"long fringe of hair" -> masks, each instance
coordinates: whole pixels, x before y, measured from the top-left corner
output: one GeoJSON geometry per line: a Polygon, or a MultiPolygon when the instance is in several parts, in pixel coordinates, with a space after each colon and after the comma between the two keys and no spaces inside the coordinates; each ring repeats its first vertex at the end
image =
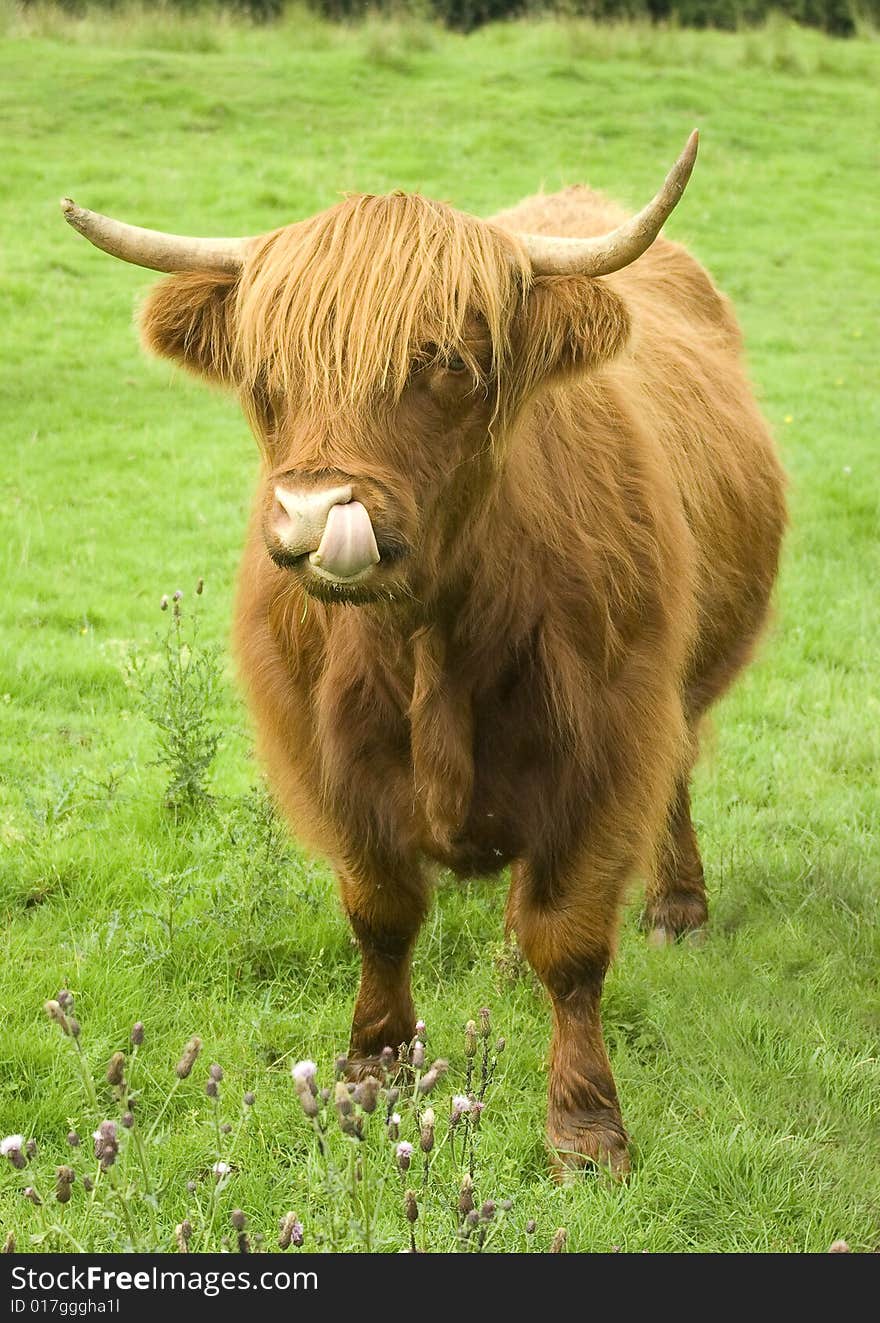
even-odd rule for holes
{"type": "Polygon", "coordinates": [[[445,205],[417,195],[395,193],[385,196],[359,195],[348,197],[316,218],[268,234],[250,257],[238,289],[236,358],[246,384],[262,383],[269,391],[303,400],[326,418],[369,409],[372,399],[399,399],[415,361],[454,353],[463,357],[477,379],[480,371],[463,336],[467,315],[475,313],[485,320],[493,349],[492,373],[500,389],[510,322],[527,290],[531,273],[525,254],[502,231],[445,205]]]}

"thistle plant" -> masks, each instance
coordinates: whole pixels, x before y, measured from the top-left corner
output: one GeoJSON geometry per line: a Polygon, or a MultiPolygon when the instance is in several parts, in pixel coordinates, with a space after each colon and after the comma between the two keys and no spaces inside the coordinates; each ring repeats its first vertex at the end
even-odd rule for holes
{"type": "MultiPolygon", "coordinates": [[[[68,1162],[57,1166],[50,1178],[35,1172],[36,1142],[13,1134],[0,1141],[0,1153],[10,1171],[20,1175],[22,1194],[37,1212],[29,1243],[36,1249],[86,1251],[71,1228],[71,1212],[95,1226],[97,1240],[116,1249],[155,1252],[192,1249],[215,1249],[220,1197],[235,1170],[235,1160],[257,1098],[251,1089],[243,1093],[235,1126],[221,1109],[220,1085],[226,1074],[217,1062],[210,1065],[204,1089],[210,1111],[201,1121],[213,1136],[215,1160],[209,1172],[187,1184],[189,1216],[172,1227],[161,1203],[173,1194],[159,1178],[156,1169],[157,1146],[167,1136],[162,1124],[179,1089],[188,1087],[196,1093],[192,1079],[203,1041],[194,1034],[183,1047],[164,1097],[149,1125],[142,1122],[141,1052],[147,1037],[144,1023],[139,1020],[131,1028],[127,1050],[114,1050],[98,1084],[87,1063],[72,993],[65,989],[44,1004],[47,1016],[60,1032],[60,1041],[71,1054],[83,1095],[75,1108],[91,1131],[92,1145],[85,1143],[78,1128],[67,1131],[68,1162]]],[[[243,1252],[253,1241],[241,1229],[238,1248],[243,1252]]]]}
{"type": "Polygon", "coordinates": [[[141,658],[130,658],[130,669],[140,689],[145,712],[157,731],[158,741],[157,763],[164,768],[168,777],[164,804],[174,812],[192,811],[210,800],[207,784],[221,736],[216,720],[215,711],[222,682],[219,648],[200,643],[198,605],[205,582],[200,578],[195,589],[193,611],[186,617],[183,605],[184,595],[181,589],[160,599],[160,610],[168,613],[168,626],[160,647],[159,667],[155,670],[148,668],[141,658]]]}
{"type": "MultiPolygon", "coordinates": [[[[316,1251],[488,1252],[509,1244],[511,1219],[518,1249],[549,1248],[534,1219],[521,1218],[512,1201],[496,1195],[481,1157],[481,1139],[494,1119],[496,1078],[504,1041],[494,1040],[487,1009],[465,1026],[463,1079],[456,1077],[445,1058],[433,1057],[424,1021],[410,1043],[383,1051],[369,1074],[341,1055],[325,1074],[316,1062],[303,1058],[292,1066],[291,1137],[301,1133],[312,1153],[300,1169],[285,1168],[292,1196],[264,1224],[236,1197],[236,1184],[253,1151],[257,1090],[241,1090],[221,1061],[204,1062],[202,1037],[193,1033],[164,1071],[150,1056],[150,1031],[140,1018],[96,1073],[89,1066],[87,1018],[82,1026],[71,990],[63,989],[44,1006],[59,1048],[67,1054],[78,1082],[78,1097],[71,1099],[63,1162],[42,1157],[34,1136],[13,1133],[0,1140],[0,1196],[14,1193],[27,1229],[7,1237],[4,1249],[89,1252],[99,1250],[186,1253],[222,1250],[239,1253],[316,1251]],[[162,1161],[169,1139],[183,1124],[193,1128],[204,1157],[185,1181],[169,1180],[162,1161]]],[[[562,1252],[566,1237],[561,1229],[553,1238],[553,1252],[562,1252]]]]}
{"type": "Polygon", "coordinates": [[[489,1011],[483,1009],[478,1022],[469,1020],[465,1032],[465,1091],[454,1093],[446,1106],[437,1099],[448,1077],[449,1065],[444,1058],[428,1058],[426,1023],[418,1021],[415,1038],[395,1051],[389,1046],[381,1053],[371,1075],[351,1081],[348,1076],[361,1073],[344,1057],[336,1058],[334,1088],[320,1087],[318,1066],[312,1061],[298,1061],[292,1068],[293,1086],[314,1140],[316,1169],[326,1194],[327,1211],[321,1228],[315,1231],[316,1242],[334,1251],[355,1241],[366,1251],[379,1248],[380,1216],[396,1183],[403,1215],[403,1249],[417,1253],[451,1245],[464,1252],[480,1252],[490,1247],[514,1204],[483,1197],[477,1208],[474,1188],[486,1184],[478,1164],[478,1143],[482,1118],[504,1047],[504,1039],[492,1043],[489,1011]],[[446,1113],[445,1125],[437,1120],[446,1113]]]}

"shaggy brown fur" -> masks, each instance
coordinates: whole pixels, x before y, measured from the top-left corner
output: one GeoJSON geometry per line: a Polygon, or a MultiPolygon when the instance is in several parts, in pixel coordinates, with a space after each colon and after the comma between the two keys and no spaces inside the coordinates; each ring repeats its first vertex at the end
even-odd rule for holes
{"type": "Polygon", "coordinates": [[[415,1027],[409,975],[412,946],[429,904],[428,858],[466,874],[513,866],[507,921],[550,994],[554,1016],[548,1127],[550,1146],[570,1165],[596,1160],[626,1170],[626,1138],[600,1028],[599,1002],[626,885],[642,869],[649,874],[646,919],[656,938],[670,939],[704,925],[707,903],[687,792],[700,717],[747,661],[766,617],[785,520],[782,473],[745,378],[734,314],[695,259],[663,237],[634,265],[608,278],[532,278],[512,230],[589,236],[616,225],[621,213],[584,188],[532,199],[487,223],[413,196],[353,197],[317,218],[266,236],[239,278],[197,274],[169,278],[152,290],[143,312],[144,341],[154,350],[238,390],[262,448],[266,468],[240,576],[235,639],[262,752],[279,799],[300,839],[332,860],[364,961],[351,1041],[351,1058],[368,1070],[383,1047],[410,1040],[415,1027]],[[281,557],[266,519],[276,482],[308,486],[346,482],[370,513],[382,558],[371,583],[339,592],[281,557]]]}

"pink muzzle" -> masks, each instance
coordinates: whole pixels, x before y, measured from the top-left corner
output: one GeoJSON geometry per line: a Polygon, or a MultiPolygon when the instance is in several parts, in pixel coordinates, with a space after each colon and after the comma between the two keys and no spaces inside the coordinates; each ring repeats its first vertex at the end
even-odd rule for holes
{"type": "Polygon", "coordinates": [[[279,486],[275,490],[276,503],[273,531],[286,550],[295,556],[307,554],[312,568],[322,577],[335,581],[350,581],[359,577],[381,560],[370,517],[364,505],[351,499],[352,489],[348,486],[318,491],[289,491],[279,486]]]}

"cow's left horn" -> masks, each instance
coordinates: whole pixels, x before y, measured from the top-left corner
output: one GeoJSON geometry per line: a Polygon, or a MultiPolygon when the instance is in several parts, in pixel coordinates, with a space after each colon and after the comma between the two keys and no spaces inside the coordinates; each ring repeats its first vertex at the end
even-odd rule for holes
{"type": "Polygon", "coordinates": [[[121,260],[153,270],[172,273],[196,270],[210,270],[234,273],[242,267],[251,240],[243,238],[196,238],[179,236],[133,226],[77,206],[69,197],[61,200],[62,211],[68,223],[97,247],[121,260]]]}
{"type": "Polygon", "coordinates": [[[694,130],[681,154],[658,193],[644,209],[614,230],[601,236],[586,239],[525,234],[517,234],[531,261],[533,272],[537,275],[580,275],[600,276],[623,268],[641,256],[654,241],[666,220],[680,199],[693,169],[698,147],[698,132],[694,130]]]}

